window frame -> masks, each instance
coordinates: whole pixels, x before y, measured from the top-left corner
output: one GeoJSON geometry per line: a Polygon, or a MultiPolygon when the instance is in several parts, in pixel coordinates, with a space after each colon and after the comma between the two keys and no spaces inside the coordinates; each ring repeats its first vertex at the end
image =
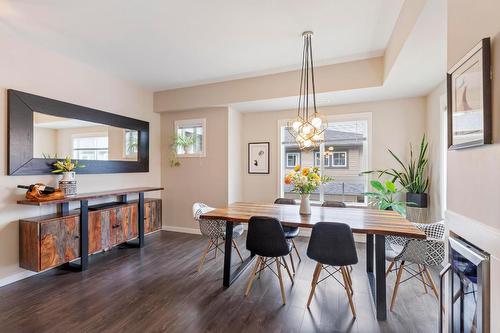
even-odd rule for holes
{"type": "Polygon", "coordinates": [[[174,135],[177,135],[179,128],[198,127],[201,125],[202,129],[202,151],[197,153],[189,153],[185,152],[180,154],[175,147],[178,158],[193,157],[206,157],[207,153],[206,145],[207,139],[206,118],[199,118],[197,119],[192,119],[176,120],[174,123],[174,135]]]}
{"type": "Polygon", "coordinates": [[[329,166],[326,167],[335,168],[348,168],[348,152],[346,151],[333,151],[331,155],[329,157],[329,166]],[[335,154],[345,154],[345,160],[344,158],[345,163],[342,165],[336,165],[335,162],[335,154]]]}
{"type": "MultiPolygon", "coordinates": [[[[372,168],[373,133],[372,129],[373,124],[372,117],[372,112],[362,112],[358,113],[331,115],[327,116],[328,123],[355,121],[367,121],[367,130],[366,139],[363,148],[364,155],[361,164],[362,170],[371,170],[372,168]]],[[[285,152],[285,146],[282,141],[283,137],[283,132],[288,123],[289,119],[281,119],[277,121],[277,132],[278,144],[280,148],[276,158],[276,162],[279,167],[279,171],[277,175],[276,189],[277,197],[284,197],[284,186],[282,186],[282,181],[288,171],[281,162],[282,162],[285,152]]],[[[324,188],[320,186],[320,200],[316,202],[312,202],[319,204],[324,201],[324,188]]],[[[364,203],[350,203],[350,205],[355,206],[367,207],[368,203],[366,196],[364,203]]],[[[369,181],[374,177],[366,176],[364,181],[365,185],[365,189],[369,190],[369,181]]],[[[320,153],[325,154],[325,145],[324,143],[320,145],[320,153]]],[[[320,166],[321,177],[324,169],[324,166],[320,166]]],[[[322,163],[324,164],[324,159],[322,159],[322,163]]]]}
{"type": "Polygon", "coordinates": [[[123,129],[123,158],[128,159],[137,159],[139,151],[138,152],[139,145],[138,147],[139,137],[139,132],[135,130],[129,129],[123,129]],[[127,148],[127,133],[137,132],[137,145],[136,150],[134,153],[130,154],[128,153],[127,148]]]}
{"type": "Polygon", "coordinates": [[[292,169],[296,167],[294,166],[300,165],[301,161],[301,153],[299,152],[287,152],[285,157],[286,161],[286,165],[285,168],[288,169],[292,169]],[[288,161],[288,156],[290,155],[292,155],[296,156],[296,164],[292,166],[289,166],[288,161]]]}

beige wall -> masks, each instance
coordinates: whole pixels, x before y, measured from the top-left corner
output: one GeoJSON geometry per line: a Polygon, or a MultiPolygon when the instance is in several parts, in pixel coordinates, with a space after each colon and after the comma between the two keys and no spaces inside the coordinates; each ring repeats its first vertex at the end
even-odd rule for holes
{"type": "Polygon", "coordinates": [[[70,59],[62,55],[38,48],[18,37],[13,35],[6,28],[0,30],[0,39],[2,43],[0,61],[0,128],[2,129],[0,139],[0,154],[2,162],[0,166],[0,286],[32,274],[18,267],[18,219],[25,218],[52,212],[51,208],[43,209],[17,205],[16,200],[23,197],[23,192],[16,189],[17,184],[29,184],[41,181],[55,185],[57,179],[54,175],[34,176],[7,176],[6,156],[7,138],[6,89],[11,88],[52,98],[144,120],[150,122],[151,129],[150,152],[150,173],[101,175],[78,175],[79,191],[83,192],[139,186],[160,186],[160,136],[159,115],[153,113],[153,95],[126,82],[117,79],[84,64],[70,59]]]}
{"type": "Polygon", "coordinates": [[[493,138],[494,144],[481,147],[448,152],[447,207],[447,221],[451,230],[471,241],[491,254],[490,265],[491,277],[491,332],[500,332],[500,287],[498,283],[500,276],[500,128],[500,92],[498,88],[500,80],[500,2],[496,0],[471,1],[465,0],[449,0],[448,5],[448,68],[452,67],[455,63],[483,38],[492,37],[493,101],[493,138]]]}
{"type": "Polygon", "coordinates": [[[43,155],[55,156],[58,150],[57,139],[57,130],[51,129],[50,128],[34,127],[33,138],[34,145],[33,148],[33,153],[34,157],[43,157],[43,155]]]}
{"type": "MultiPolygon", "coordinates": [[[[395,153],[401,156],[407,156],[409,142],[418,143],[425,130],[425,117],[426,111],[425,98],[403,99],[320,108],[320,112],[332,115],[372,112],[372,168],[384,168],[396,166],[386,149],[391,148],[395,153]]],[[[242,149],[246,152],[246,146],[249,142],[260,141],[270,141],[271,160],[270,165],[271,169],[269,175],[253,175],[243,172],[243,197],[244,201],[267,202],[272,202],[279,194],[278,190],[279,186],[279,153],[278,121],[282,119],[288,119],[294,116],[296,111],[265,112],[245,113],[243,117],[243,132],[242,149]]]]}
{"type": "Polygon", "coordinates": [[[241,148],[242,114],[233,109],[229,109],[228,116],[228,191],[228,203],[242,201],[243,196],[242,179],[242,175],[244,171],[244,165],[243,160],[244,156],[243,151],[241,148]]]}
{"type": "MultiPolygon", "coordinates": [[[[297,81],[300,76],[299,70],[249,78],[202,85],[156,92],[154,102],[154,110],[158,112],[182,110],[224,105],[241,102],[295,96],[297,92],[297,81]]],[[[380,86],[383,84],[383,57],[374,58],[347,62],[324,66],[315,68],[316,93],[347,90],[380,86]]]]}
{"type": "Polygon", "coordinates": [[[165,113],[161,115],[162,140],[162,156],[161,160],[162,174],[162,182],[166,190],[163,194],[163,224],[167,229],[179,231],[192,231],[197,229],[198,225],[194,222],[192,214],[192,205],[196,202],[202,202],[214,207],[223,207],[227,205],[228,201],[228,108],[209,108],[197,110],[165,113]],[[171,167],[169,163],[170,159],[170,147],[174,133],[174,124],[175,120],[194,119],[199,119],[206,118],[206,157],[189,157],[179,158],[181,165],[177,167],[171,167]]]}
{"type": "Polygon", "coordinates": [[[444,81],[434,89],[426,98],[427,107],[426,129],[426,133],[429,143],[429,167],[430,185],[428,190],[430,203],[429,212],[431,221],[441,221],[444,217],[442,213],[443,205],[441,193],[446,190],[442,185],[442,178],[444,174],[443,169],[443,148],[447,143],[447,138],[443,136],[443,115],[444,111],[441,105],[443,97],[446,105],[446,85],[444,81]]]}
{"type": "Polygon", "coordinates": [[[500,229],[500,185],[500,92],[498,88],[500,80],[500,20],[498,14],[500,10],[500,2],[496,0],[485,0],[478,2],[473,2],[465,0],[448,1],[448,68],[452,67],[455,63],[483,38],[492,37],[493,97],[493,130],[494,144],[478,148],[448,152],[449,167],[448,172],[448,209],[477,220],[496,228],[500,229]],[[478,205],[482,206],[488,209],[478,209],[478,205]],[[468,22],[464,26],[463,22],[468,22]]]}

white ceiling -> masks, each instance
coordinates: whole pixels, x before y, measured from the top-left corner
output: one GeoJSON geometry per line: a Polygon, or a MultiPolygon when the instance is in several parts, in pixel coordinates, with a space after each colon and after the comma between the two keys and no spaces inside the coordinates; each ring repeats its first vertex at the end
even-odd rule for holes
{"type": "Polygon", "coordinates": [[[176,0],[84,0],[0,0],[0,29],[7,29],[45,47],[60,52],[154,91],[294,69],[300,67],[302,42],[301,33],[305,30],[312,30],[316,33],[313,42],[316,64],[328,64],[348,59],[382,55],[396,22],[403,0],[246,0],[176,0]]]}
{"type": "MultiPolygon", "coordinates": [[[[388,77],[382,87],[369,88],[345,91],[341,91],[317,94],[317,106],[330,106],[390,99],[423,96],[427,94],[446,78],[446,48],[447,44],[446,37],[446,1],[438,0],[428,0],[413,30],[404,45],[388,77]]],[[[243,112],[251,112],[293,109],[297,107],[298,97],[291,97],[238,103],[231,105],[234,109],[243,112]]]]}

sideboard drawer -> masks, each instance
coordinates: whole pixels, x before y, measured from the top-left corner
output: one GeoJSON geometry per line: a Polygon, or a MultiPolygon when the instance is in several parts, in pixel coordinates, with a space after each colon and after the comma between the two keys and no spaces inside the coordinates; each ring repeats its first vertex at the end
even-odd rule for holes
{"type": "Polygon", "coordinates": [[[75,259],[80,256],[79,249],[79,237],[80,233],[79,218],[78,216],[73,216],[40,224],[40,270],[43,270],[57,266],[75,259]]]}

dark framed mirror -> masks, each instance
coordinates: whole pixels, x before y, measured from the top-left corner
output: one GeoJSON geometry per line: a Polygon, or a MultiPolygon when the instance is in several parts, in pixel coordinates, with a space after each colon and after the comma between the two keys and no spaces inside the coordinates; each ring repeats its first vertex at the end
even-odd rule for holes
{"type": "Polygon", "coordinates": [[[78,169],[78,173],[89,174],[149,172],[149,123],[139,120],[31,94],[9,89],[7,93],[8,97],[8,175],[35,175],[52,173],[54,162],[68,156],[84,164],[86,168],[78,169]]]}

